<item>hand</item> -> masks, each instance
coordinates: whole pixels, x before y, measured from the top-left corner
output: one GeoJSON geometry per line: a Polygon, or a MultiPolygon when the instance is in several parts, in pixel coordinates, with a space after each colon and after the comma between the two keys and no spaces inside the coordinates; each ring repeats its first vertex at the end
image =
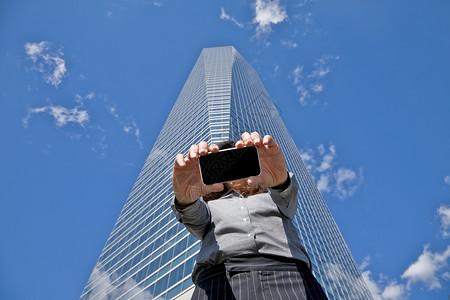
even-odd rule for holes
{"type": "Polygon", "coordinates": [[[247,183],[250,185],[261,185],[271,187],[280,185],[286,182],[287,178],[287,170],[284,158],[281,149],[271,136],[267,135],[262,139],[258,132],[250,133],[246,132],[242,134],[240,141],[236,142],[236,147],[240,148],[253,145],[257,147],[260,159],[261,169],[261,174],[258,176],[252,176],[247,179],[247,183]]]}
{"type": "Polygon", "coordinates": [[[218,183],[206,186],[202,183],[198,161],[199,155],[205,155],[209,152],[218,152],[219,150],[218,146],[214,144],[209,145],[205,142],[201,142],[197,145],[192,145],[186,158],[182,153],[177,155],[174,163],[172,180],[174,193],[177,200],[180,205],[187,205],[193,202],[200,197],[212,192],[218,192],[224,189],[223,183],[218,183]]]}

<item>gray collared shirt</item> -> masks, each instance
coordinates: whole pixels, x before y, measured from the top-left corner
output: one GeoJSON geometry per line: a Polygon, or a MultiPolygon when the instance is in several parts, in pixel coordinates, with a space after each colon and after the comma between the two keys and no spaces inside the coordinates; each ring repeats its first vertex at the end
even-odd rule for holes
{"type": "Polygon", "coordinates": [[[248,255],[273,255],[305,261],[310,267],[310,262],[305,250],[301,243],[297,232],[292,221],[297,209],[297,196],[298,186],[294,175],[290,173],[290,185],[284,190],[276,190],[268,187],[268,193],[261,193],[245,198],[233,189],[220,198],[207,203],[200,198],[192,204],[186,207],[178,206],[173,199],[172,208],[178,220],[183,223],[189,232],[202,241],[192,275],[194,283],[201,269],[224,262],[227,258],[248,255]]]}

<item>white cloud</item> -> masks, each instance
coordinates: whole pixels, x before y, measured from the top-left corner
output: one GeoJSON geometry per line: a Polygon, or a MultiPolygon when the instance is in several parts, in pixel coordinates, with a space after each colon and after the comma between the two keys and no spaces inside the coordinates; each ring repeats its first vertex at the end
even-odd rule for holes
{"type": "MultiPolygon", "coordinates": [[[[104,129],[99,126],[95,126],[96,131],[97,129],[97,134],[101,132],[100,136],[97,136],[97,139],[95,143],[92,147],[91,150],[97,153],[98,153],[100,158],[103,159],[105,158],[107,154],[107,150],[109,147],[108,143],[107,142],[107,138],[105,134],[104,136],[104,129]]],[[[91,135],[90,133],[89,136],[91,135]]]]}
{"type": "Polygon", "coordinates": [[[294,77],[294,85],[295,85],[299,84],[302,78],[303,66],[297,66],[293,71],[292,73],[294,77]]]}
{"type": "Polygon", "coordinates": [[[307,169],[311,171],[314,166],[316,163],[314,156],[314,153],[312,149],[307,149],[306,151],[302,150],[300,151],[300,155],[307,169]]]}
{"type": "Polygon", "coordinates": [[[96,298],[101,299],[116,299],[126,292],[128,297],[135,297],[132,299],[143,300],[149,300],[154,298],[149,291],[142,288],[138,286],[136,280],[132,278],[127,279],[124,284],[117,284],[120,282],[117,281],[118,275],[115,273],[111,274],[107,271],[103,271],[98,265],[96,265],[89,279],[88,284],[95,283],[91,292],[90,291],[90,295],[96,298]]]}
{"type": "Polygon", "coordinates": [[[237,26],[240,28],[242,28],[245,26],[242,23],[238,22],[235,18],[231,16],[226,13],[224,8],[222,6],[221,11],[220,19],[225,20],[227,20],[232,22],[237,26]]]}
{"type": "Polygon", "coordinates": [[[107,103],[106,108],[113,117],[120,125],[125,133],[134,135],[138,144],[141,149],[143,149],[143,144],[140,138],[140,130],[134,118],[130,116],[126,117],[125,120],[118,114],[116,105],[114,104],[111,105],[107,103]]]}
{"type": "Polygon", "coordinates": [[[441,205],[437,211],[440,219],[441,223],[442,234],[444,238],[450,237],[450,205],[446,206],[447,205],[441,205]]]}
{"type": "Polygon", "coordinates": [[[450,281],[450,274],[449,272],[445,272],[443,273],[442,274],[442,278],[446,281],[450,281]]]}
{"type": "Polygon", "coordinates": [[[325,193],[332,193],[340,199],[345,199],[351,197],[356,191],[362,182],[363,178],[361,167],[358,173],[351,169],[343,167],[336,168],[337,163],[336,162],[337,154],[336,147],[331,143],[327,150],[323,144],[321,144],[314,149],[312,148],[305,150],[301,149],[300,153],[303,161],[313,177],[318,177],[317,186],[320,192],[325,193]]]}
{"type": "Polygon", "coordinates": [[[446,176],[445,178],[444,176],[444,182],[449,185],[450,185],[450,176],[446,176]]]}
{"type": "MultiPolygon", "coordinates": [[[[324,267],[326,271],[328,278],[331,279],[333,285],[341,286],[346,283],[348,286],[359,286],[364,284],[364,279],[358,276],[356,276],[352,273],[346,271],[348,270],[342,266],[338,263],[326,263],[324,267]]],[[[363,299],[367,298],[364,290],[360,289],[353,289],[351,292],[355,299],[363,299]]]]}
{"type": "MultiPolygon", "coordinates": [[[[322,155],[326,152],[325,147],[323,144],[321,144],[317,147],[317,151],[318,150],[320,155],[322,155]]],[[[332,145],[332,146],[334,150],[334,145],[332,145]]]]}
{"type": "Polygon", "coordinates": [[[339,168],[334,174],[336,182],[336,186],[334,192],[337,197],[343,199],[350,197],[355,193],[359,185],[362,180],[362,168],[357,175],[353,170],[345,168],[339,168]]]}
{"type": "MultiPolygon", "coordinates": [[[[450,273],[448,269],[448,262],[450,258],[450,245],[442,253],[436,252],[434,253],[430,251],[430,245],[425,245],[422,254],[402,273],[401,278],[406,283],[400,283],[396,280],[390,280],[381,273],[378,280],[373,279],[371,271],[366,268],[370,265],[370,257],[366,257],[363,261],[360,267],[361,273],[372,295],[375,300],[397,300],[404,299],[408,293],[412,292],[413,285],[422,284],[430,290],[441,289],[443,285],[443,281],[450,282],[450,273]]],[[[444,227],[450,223],[450,207],[443,205],[437,210],[442,217],[441,221],[444,227]]]]}
{"type": "Polygon", "coordinates": [[[313,2],[315,0],[300,0],[298,6],[301,7],[302,7],[308,4],[309,3],[313,2]]]}
{"type": "Polygon", "coordinates": [[[365,257],[360,267],[362,277],[363,277],[366,284],[374,299],[375,300],[400,300],[405,298],[406,294],[405,284],[400,284],[395,280],[388,280],[384,275],[380,275],[378,280],[372,279],[372,272],[366,269],[370,264],[370,257],[365,257]]]}
{"type": "Polygon", "coordinates": [[[133,116],[122,117],[117,110],[116,105],[107,100],[106,96],[98,96],[95,92],[91,92],[84,95],[76,94],[74,98],[75,107],[67,107],[60,105],[51,104],[45,106],[30,108],[27,114],[22,120],[24,127],[27,128],[31,117],[37,114],[45,114],[53,117],[55,124],[58,128],[63,128],[68,125],[77,125],[83,129],[80,133],[70,129],[70,137],[78,139],[83,138],[91,144],[90,148],[95,152],[99,153],[101,157],[106,157],[106,151],[109,147],[107,142],[111,124],[111,116],[117,126],[111,125],[117,131],[117,127],[127,135],[135,136],[134,137],[140,149],[143,149],[143,144],[141,140],[141,131],[133,116]],[[103,97],[103,102],[99,100],[103,97]],[[95,118],[91,117],[91,113],[95,118]],[[108,127],[108,130],[103,129],[108,127]]]}
{"type": "Polygon", "coordinates": [[[79,103],[82,107],[84,105],[84,101],[87,100],[93,100],[95,98],[95,94],[94,92],[90,92],[90,93],[84,96],[82,96],[78,94],[75,95],[75,102],[79,103]]]}
{"type": "Polygon", "coordinates": [[[280,5],[280,0],[267,1],[265,0],[258,0],[254,3],[255,15],[253,23],[257,24],[256,32],[256,36],[259,37],[268,34],[272,31],[272,25],[280,23],[286,20],[288,17],[286,10],[284,6],[280,5]]]}
{"type": "Polygon", "coordinates": [[[329,181],[329,177],[331,177],[327,174],[321,174],[319,181],[317,183],[317,187],[320,192],[329,192],[330,190],[329,181]]]}
{"type": "Polygon", "coordinates": [[[68,108],[61,106],[52,104],[47,106],[30,109],[27,116],[23,120],[23,124],[27,128],[29,119],[33,114],[40,113],[46,113],[50,115],[54,118],[56,126],[61,127],[71,123],[84,127],[85,124],[89,122],[89,113],[85,110],[81,110],[80,107],[68,108]]]}
{"type": "MultiPolygon", "coordinates": [[[[302,23],[297,26],[297,28],[303,28],[302,33],[303,37],[304,36],[310,31],[310,28],[314,22],[313,17],[312,11],[311,13],[312,8],[310,4],[311,4],[316,0],[304,0],[303,3],[298,4],[297,6],[302,8],[301,10],[296,12],[292,17],[293,20],[297,20],[301,22],[302,23]]],[[[317,28],[316,27],[315,32],[320,32],[321,30],[317,28]]]]}
{"type": "Polygon", "coordinates": [[[311,89],[313,92],[317,94],[318,93],[322,92],[324,88],[324,85],[321,83],[315,83],[311,85],[311,89]]]}
{"type": "Polygon", "coordinates": [[[339,56],[324,55],[315,61],[312,65],[312,70],[306,75],[303,74],[304,70],[304,66],[297,66],[292,72],[293,84],[296,90],[299,95],[299,102],[303,105],[314,104],[318,102],[312,99],[314,94],[318,94],[324,91],[324,81],[327,75],[332,71],[332,67],[330,65],[330,61],[337,60],[339,59],[339,56]]]}
{"type": "Polygon", "coordinates": [[[123,125],[123,129],[125,133],[134,135],[141,149],[143,149],[143,145],[141,140],[140,139],[140,130],[137,125],[134,119],[132,119],[123,125]]]}
{"type": "Polygon", "coordinates": [[[287,41],[282,41],[281,43],[288,48],[293,49],[293,48],[297,48],[298,44],[291,40],[285,40],[287,41]]]}
{"type": "MultiPolygon", "coordinates": [[[[305,164],[310,161],[314,161],[313,152],[312,154],[312,149],[308,149],[307,152],[301,152],[300,154],[302,159],[305,164]]],[[[310,169],[309,167],[308,169],[310,169]]]]}
{"type": "Polygon", "coordinates": [[[31,69],[39,72],[43,74],[43,77],[46,82],[56,87],[60,85],[65,74],[67,70],[65,64],[65,60],[61,58],[63,56],[63,52],[61,50],[53,51],[49,42],[43,41],[39,43],[33,43],[27,42],[25,45],[25,51],[28,57],[32,61],[32,65],[31,69]]]}
{"type": "Polygon", "coordinates": [[[441,279],[446,279],[447,277],[445,274],[448,272],[443,272],[443,269],[448,266],[447,261],[450,256],[450,245],[443,253],[432,253],[429,249],[429,245],[425,245],[423,252],[416,261],[409,266],[406,271],[401,275],[402,279],[407,279],[407,288],[410,289],[413,284],[417,283],[421,283],[425,285],[430,290],[435,289],[439,289],[442,287],[441,283],[441,279]]]}
{"type": "Polygon", "coordinates": [[[361,274],[368,288],[374,299],[374,300],[378,300],[382,299],[380,288],[379,288],[377,283],[371,276],[371,271],[367,270],[366,271],[362,271],[361,274]]]}
{"type": "Polygon", "coordinates": [[[405,289],[404,285],[400,284],[399,285],[396,281],[392,281],[389,285],[386,286],[382,294],[381,293],[382,299],[396,300],[399,299],[403,299],[406,292],[405,289]]]}
{"type": "Polygon", "coordinates": [[[297,93],[301,94],[300,95],[299,101],[302,106],[304,106],[308,104],[309,103],[310,95],[310,91],[303,85],[299,85],[297,88],[297,93]]]}
{"type": "Polygon", "coordinates": [[[308,77],[315,78],[320,78],[325,76],[332,71],[331,70],[331,69],[329,65],[328,66],[328,61],[332,59],[336,60],[339,59],[339,56],[336,56],[324,55],[314,63],[313,64],[314,68],[310,75],[308,75],[308,77]]]}
{"type": "Polygon", "coordinates": [[[360,270],[363,270],[367,268],[370,264],[371,260],[370,256],[365,256],[367,257],[363,258],[363,260],[360,266],[359,265],[360,270]]]}
{"type": "Polygon", "coordinates": [[[25,49],[26,53],[33,62],[36,62],[38,58],[42,55],[42,53],[48,49],[50,43],[43,41],[39,43],[26,43],[25,45],[25,49]]]}
{"type": "Polygon", "coordinates": [[[336,156],[336,152],[335,147],[332,143],[329,148],[329,153],[326,153],[326,151],[322,143],[318,147],[319,154],[323,156],[322,161],[319,167],[316,168],[318,172],[323,172],[331,168],[332,167],[332,163],[336,156]]]}

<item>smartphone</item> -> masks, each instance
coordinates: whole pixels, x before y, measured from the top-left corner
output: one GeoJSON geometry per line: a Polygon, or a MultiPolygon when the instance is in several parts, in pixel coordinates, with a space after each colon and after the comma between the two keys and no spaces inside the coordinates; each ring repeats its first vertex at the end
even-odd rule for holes
{"type": "Polygon", "coordinates": [[[202,181],[205,185],[210,185],[216,183],[222,183],[246,178],[252,176],[257,176],[261,174],[260,162],[257,148],[254,146],[247,146],[249,147],[225,149],[214,153],[209,153],[203,156],[199,156],[199,162],[202,181]]]}

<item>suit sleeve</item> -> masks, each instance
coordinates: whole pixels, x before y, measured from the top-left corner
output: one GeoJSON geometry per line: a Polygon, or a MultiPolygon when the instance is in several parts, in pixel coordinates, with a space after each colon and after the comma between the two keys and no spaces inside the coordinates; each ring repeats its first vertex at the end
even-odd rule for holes
{"type": "Polygon", "coordinates": [[[281,190],[272,188],[268,189],[271,196],[273,200],[277,205],[281,213],[292,220],[297,211],[297,199],[298,185],[294,173],[289,173],[289,177],[290,183],[286,188],[281,190]]]}
{"type": "Polygon", "coordinates": [[[179,222],[183,223],[188,231],[195,237],[200,240],[202,240],[208,229],[210,225],[211,219],[210,211],[207,204],[201,197],[191,204],[187,206],[180,206],[177,202],[176,198],[174,197],[171,204],[171,207],[174,212],[176,217],[179,222]]]}

